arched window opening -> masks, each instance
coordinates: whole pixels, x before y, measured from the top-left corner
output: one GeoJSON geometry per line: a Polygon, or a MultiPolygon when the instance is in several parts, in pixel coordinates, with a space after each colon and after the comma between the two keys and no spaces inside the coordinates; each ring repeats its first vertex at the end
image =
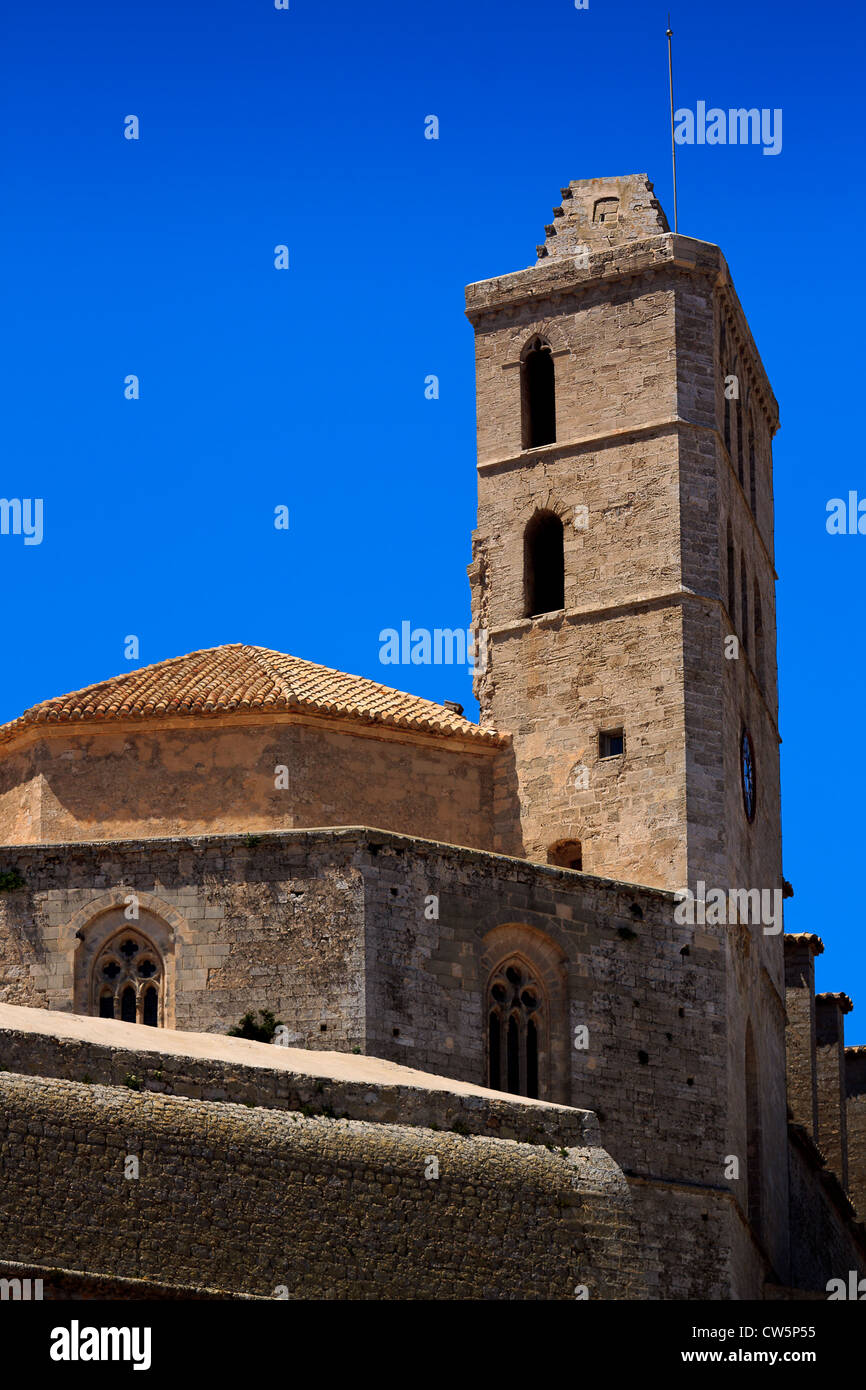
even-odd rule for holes
{"type": "Polygon", "coordinates": [[[736,622],[735,599],[735,556],[731,524],[729,520],[727,527],[727,602],[728,612],[732,622],[736,622]]]}
{"type": "Polygon", "coordinates": [[[745,492],[744,459],[744,414],[741,401],[737,400],[737,416],[736,423],[737,443],[736,447],[738,480],[745,492]]]}
{"type": "Polygon", "coordinates": [[[747,650],[749,645],[748,638],[749,631],[748,610],[748,586],[745,556],[741,554],[741,570],[740,574],[741,592],[741,639],[743,647],[747,650]]]}
{"type": "Polygon", "coordinates": [[[764,642],[761,601],[757,582],[755,582],[753,603],[754,617],[754,656],[756,672],[759,684],[763,685],[764,675],[764,642]]]}
{"type": "Polygon", "coordinates": [[[760,1239],[763,1219],[760,1101],[757,1059],[751,1022],[746,1027],[745,1054],[747,1206],[748,1219],[756,1236],[760,1239]]]}
{"type": "Polygon", "coordinates": [[[582,847],[581,842],[576,840],[561,840],[550,846],[548,850],[548,863],[553,866],[577,870],[583,869],[582,847]]]}
{"type": "Polygon", "coordinates": [[[521,957],[513,957],[494,972],[488,991],[488,1083],[491,1088],[538,1099],[540,1084],[540,1061],[544,1006],[542,989],[527,963],[521,957]]]}
{"type": "Polygon", "coordinates": [[[530,344],[524,355],[521,368],[522,426],[522,442],[524,448],[540,447],[556,441],[555,368],[550,346],[540,338],[535,338],[530,344]]]}
{"type": "Polygon", "coordinates": [[[103,945],[94,963],[92,998],[97,1002],[99,1016],[105,1018],[119,1018],[123,1021],[143,1023],[156,1027],[162,1024],[165,973],[162,958],[150,940],[137,930],[122,930],[103,945]]]}
{"type": "Polygon", "coordinates": [[[756,461],[754,439],[755,435],[754,428],[754,420],[750,418],[750,423],[748,441],[749,471],[749,494],[750,506],[753,516],[756,516],[756,461]]]}
{"type": "Polygon", "coordinates": [[[536,513],[528,525],[524,537],[524,568],[525,616],[533,616],[564,609],[564,534],[562,520],[552,512],[536,513]]]}

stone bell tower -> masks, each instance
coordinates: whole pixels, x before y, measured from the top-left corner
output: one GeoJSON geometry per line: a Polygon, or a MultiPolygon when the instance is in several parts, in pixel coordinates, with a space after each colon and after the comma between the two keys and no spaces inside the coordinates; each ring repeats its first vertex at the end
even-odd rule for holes
{"type": "MultiPolygon", "coordinates": [[[[475,682],[483,720],[513,735],[513,766],[499,806],[517,806],[519,823],[502,832],[502,849],[533,860],[671,891],[682,888],[782,892],[775,627],[771,440],[778,425],[778,409],[721,251],[712,244],[672,234],[645,174],[571,182],[563,191],[534,267],[467,287],[467,312],[476,336],[479,501],[471,573],[474,624],[487,632],[487,664],[475,682]]],[[[721,952],[725,985],[711,1007],[728,1061],[724,1152],[740,1160],[743,1174],[732,1186],[743,1216],[776,1269],[784,1268],[787,1212],[783,938],[740,920],[683,931],[676,950],[721,952]]]]}
{"type": "Polygon", "coordinates": [[[473,620],[488,633],[488,666],[476,681],[483,719],[513,734],[521,851],[526,857],[671,890],[701,879],[719,885],[781,887],[771,452],[778,409],[719,249],[672,233],[645,174],[571,182],[565,189],[533,268],[469,286],[466,309],[476,333],[479,503],[472,564],[473,620]]]}

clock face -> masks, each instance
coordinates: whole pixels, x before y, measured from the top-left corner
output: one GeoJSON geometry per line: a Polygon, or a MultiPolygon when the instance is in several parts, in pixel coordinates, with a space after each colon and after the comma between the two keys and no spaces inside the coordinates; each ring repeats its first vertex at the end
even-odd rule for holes
{"type": "Polygon", "coordinates": [[[744,807],[749,823],[754,820],[756,805],[756,785],[754,755],[751,738],[748,730],[744,728],[742,733],[741,744],[741,772],[744,807]]]}

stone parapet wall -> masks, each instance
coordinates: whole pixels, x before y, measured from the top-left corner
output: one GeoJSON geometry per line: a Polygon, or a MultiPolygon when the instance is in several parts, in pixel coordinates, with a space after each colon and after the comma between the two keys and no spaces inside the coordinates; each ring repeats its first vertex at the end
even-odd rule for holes
{"type": "Polygon", "coordinates": [[[790,1128],[789,1162],[790,1222],[791,1243],[790,1260],[790,1284],[802,1290],[824,1291],[830,1278],[846,1279],[852,1269],[857,1271],[859,1277],[866,1275],[866,1228],[855,1222],[855,1212],[835,1174],[823,1168],[824,1159],[802,1127],[793,1124],[790,1128]]]}
{"type": "Polygon", "coordinates": [[[581,1147],[555,1149],[428,1129],[325,1117],[6,1073],[0,1074],[0,1247],[6,1260],[119,1280],[132,1279],[237,1295],[321,1299],[571,1299],[583,1285],[591,1298],[635,1299],[644,1293],[635,1227],[623,1176],[604,1150],[581,1147]],[[130,1155],[138,1158],[138,1178],[125,1177],[130,1155]]]}
{"type": "Polygon", "coordinates": [[[435,1076],[375,1058],[312,1052],[242,1039],[159,1031],[144,1026],[0,1005],[0,1071],[35,1077],[49,1077],[149,1093],[231,1103],[384,1124],[424,1127],[550,1146],[569,1146],[599,1143],[598,1122],[593,1112],[508,1096],[435,1076]]]}

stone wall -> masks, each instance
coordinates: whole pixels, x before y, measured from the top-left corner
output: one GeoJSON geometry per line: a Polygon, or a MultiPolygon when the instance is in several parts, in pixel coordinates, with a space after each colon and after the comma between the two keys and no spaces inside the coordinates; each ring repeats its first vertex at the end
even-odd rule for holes
{"type": "Polygon", "coordinates": [[[816,996],[816,1064],[818,1111],[818,1144],[830,1167],[845,1188],[848,1183],[848,1159],[844,1017],[853,1007],[851,999],[843,993],[821,993],[816,996]]]}
{"type": "Polygon", "coordinates": [[[488,854],[368,830],[268,833],[251,844],[243,836],[17,848],[3,853],[0,871],[14,869],[25,881],[20,890],[0,894],[0,1000],[82,1013],[92,945],[123,925],[126,896],[136,895],[141,929],[162,922],[172,960],[173,1027],[223,1033],[249,1009],[268,1008],[287,1026],[291,1043],[350,1052],[354,1048],[478,1085],[487,1080],[487,986],[492,971],[515,949],[537,968],[547,994],[540,1058],[542,1097],[601,1111],[603,1130],[628,1167],[696,1181],[717,1181],[723,1150],[723,1081],[726,1032],[724,934],[674,924],[672,895],[488,854]],[[577,1026],[589,1030],[586,1048],[573,1046],[577,1026]]]}
{"type": "Polygon", "coordinates": [[[845,1056],[846,1121],[848,1156],[848,1191],[861,1220],[866,1220],[866,1046],[846,1046],[845,1056]]]}
{"type": "MultiPolygon", "coordinates": [[[[156,1036],[141,1026],[94,1022],[77,1051],[42,1033],[37,1039],[41,1063],[60,1062],[67,1072],[81,1069],[78,1081],[0,1072],[0,1238],[4,1259],[40,1271],[69,1270],[71,1277],[112,1280],[116,1296],[141,1296],[121,1282],[135,1280],[177,1292],[299,1298],[574,1299],[583,1284],[590,1298],[637,1299],[646,1294],[628,1190],[616,1165],[598,1146],[567,1145],[592,1118],[561,1113],[560,1146],[470,1134],[427,1127],[422,1121],[460,1105],[484,1126],[484,1092],[449,1100],[447,1084],[427,1076],[427,1109],[403,1110],[399,1124],[267,1108],[280,1083],[264,1081],[264,1063],[256,1065],[262,1085],[258,1103],[235,1103],[247,1086],[234,1072],[248,1064],[250,1048],[272,1055],[282,1050],[220,1039],[218,1057],[181,1063],[185,1074],[205,1073],[221,1098],[205,1100],[131,1088],[97,1083],[82,1068],[142,1067],[125,1043],[131,1034],[156,1036]],[[106,1046],[106,1030],[119,1041],[106,1046]]],[[[538,1104],[503,1098],[500,1108],[517,1114],[545,1109],[538,1104]]],[[[382,1089],[381,1064],[356,1059],[368,1068],[367,1091],[382,1089]]],[[[21,1029],[5,1030],[6,1056],[25,1047],[21,1029]]],[[[330,1099],[338,1098],[347,1080],[338,1072],[325,1082],[330,1099]]],[[[346,1090],[350,1105],[362,1103],[360,1086],[346,1090]]],[[[162,1059],[165,1074],[179,1059],[170,1051],[162,1059]]],[[[292,1071],[280,1070],[292,1090],[292,1071]]]]}
{"type": "Polygon", "coordinates": [[[279,836],[133,841],[59,847],[19,847],[2,853],[0,872],[14,866],[26,883],[21,890],[0,894],[0,1001],[88,1013],[90,965],[100,944],[124,927],[127,897],[134,896],[140,917],[133,923],[164,947],[168,988],[165,1017],[170,1026],[199,1031],[228,1031],[248,1010],[271,1009],[289,1027],[291,1038],[309,1047],[341,1048],[363,1047],[365,1019],[363,878],[354,863],[355,838],[294,832],[279,836]]]}
{"type": "Polygon", "coordinates": [[[786,1037],[788,1102],[794,1121],[805,1129],[817,1145],[818,1141],[818,1108],[815,1019],[815,957],[823,952],[823,942],[811,932],[784,936],[787,1020],[786,1037]]]}
{"type": "Polygon", "coordinates": [[[790,1181],[791,1284],[803,1290],[825,1291],[829,1279],[842,1278],[846,1283],[850,1270],[857,1270],[858,1278],[866,1275],[866,1233],[862,1225],[852,1226],[854,1211],[835,1175],[823,1169],[823,1158],[802,1128],[792,1125],[789,1163],[790,1181]]]}
{"type": "MultiPolygon", "coordinates": [[[[98,943],[123,920],[123,903],[130,890],[139,898],[141,930],[162,922],[172,941],[174,1022],[177,1027],[221,1033],[250,1008],[269,1008],[288,1026],[291,1040],[317,1049],[359,1050],[477,1085],[487,1082],[487,987],[492,972],[515,950],[535,968],[546,992],[540,1059],[542,1097],[598,1111],[603,1142],[629,1173],[703,1191],[710,1206],[739,1200],[724,1180],[726,1019],[723,1012],[725,957],[722,934],[674,925],[672,895],[564,870],[372,831],[342,830],[262,835],[254,845],[239,837],[20,848],[5,853],[0,870],[16,869],[26,886],[0,896],[0,999],[71,1011],[76,1008],[76,970],[92,959],[91,937],[98,943]],[[586,1029],[586,1047],[573,1046],[577,1027],[586,1029]]],[[[701,1263],[680,1267],[659,1229],[654,1237],[661,1252],[656,1297],[687,1281],[693,1297],[718,1284],[718,1269],[701,1263]]],[[[681,1203],[677,1188],[664,1186],[646,1219],[665,1206],[664,1226],[681,1203]]]]}
{"type": "Polygon", "coordinates": [[[540,268],[467,289],[467,310],[476,327],[479,502],[471,571],[474,623],[488,630],[488,665],[476,682],[483,720],[512,731],[524,853],[545,862],[550,845],[566,837],[582,842],[585,869],[602,875],[674,889],[686,881],[685,745],[676,452],[676,377],[673,278],[645,273],[614,283],[585,283],[579,270],[549,298],[536,292],[546,280],[546,262],[540,268]],[[564,523],[565,611],[541,617],[526,617],[524,582],[524,532],[534,513],[552,510],[564,523]],[[537,334],[551,341],[556,375],[557,443],[521,450],[520,350],[537,334]],[[626,728],[625,756],[605,762],[598,754],[601,730],[626,728]],[[576,525],[576,508],[587,508],[587,523],[576,525]],[[535,289],[523,299],[523,281],[529,276],[535,289]]]}
{"type": "Polygon", "coordinates": [[[369,824],[455,843],[494,849],[492,800],[495,763],[506,754],[502,748],[453,736],[429,736],[333,720],[309,721],[295,715],[274,713],[266,719],[240,716],[156,721],[29,730],[0,750],[0,843],[31,843],[204,834],[245,833],[313,826],[369,824]]]}
{"type": "Polygon", "coordinates": [[[599,1146],[598,1118],[590,1111],[498,1093],[377,1058],[288,1047],[279,1044],[172,1030],[0,1004],[0,1070],[22,1076],[49,1077],[208,1101],[223,1101],[322,1116],[413,1126],[553,1146],[599,1146]]]}
{"type": "MultiPolygon", "coordinates": [[[[131,891],[140,903],[139,928],[167,944],[174,1027],[221,1035],[250,1008],[271,1009],[289,1030],[289,1041],[314,1050],[370,1054],[475,1086],[487,1084],[487,988],[496,970],[515,955],[528,964],[543,991],[539,1062],[542,1098],[596,1112],[601,1142],[627,1175],[647,1257],[647,1286],[653,1297],[759,1296],[764,1277],[786,1282],[788,1218],[786,1137],[776,1121],[784,1106],[784,1001],[762,963],[754,928],[685,926],[674,922],[674,895],[566,870],[371,830],[345,829],[229,837],[6,849],[0,872],[16,871],[25,884],[0,896],[0,1000],[85,1014],[87,974],[100,940],[123,927],[124,902],[131,891]],[[749,1226],[743,1014],[752,1017],[758,1081],[762,1229],[749,1226]],[[738,1178],[726,1174],[730,1155],[741,1162],[738,1178]]],[[[19,1054],[0,1065],[75,1079],[32,1045],[30,1068],[19,1054]]],[[[88,1067],[93,1078],[115,1086],[123,1077],[88,1067]]],[[[320,1102],[336,1113],[350,1113],[343,1099],[320,1102]]],[[[209,1102],[213,1090],[199,1087],[182,1093],[209,1102]]],[[[141,1030],[169,1051],[158,1030],[141,1030]]],[[[310,1108],[315,1088],[296,1099],[310,1108]]],[[[255,1100],[258,1081],[242,1097],[255,1100]]]]}

